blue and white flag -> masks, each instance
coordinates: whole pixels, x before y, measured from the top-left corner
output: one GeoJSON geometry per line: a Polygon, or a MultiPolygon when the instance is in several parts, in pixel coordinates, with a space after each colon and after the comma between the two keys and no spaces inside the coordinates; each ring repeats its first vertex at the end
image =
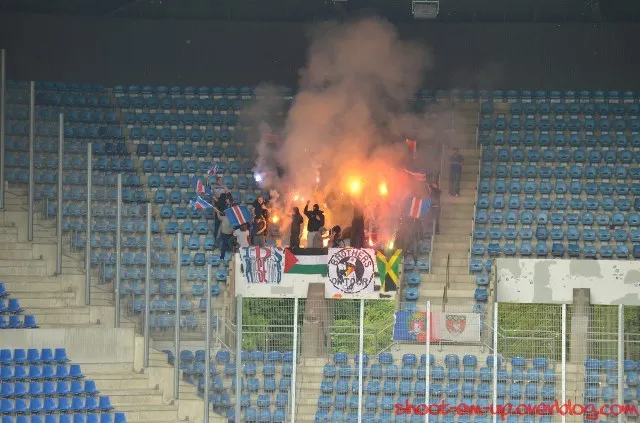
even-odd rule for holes
{"type": "Polygon", "coordinates": [[[197,199],[190,202],[190,206],[195,209],[205,210],[208,209],[212,209],[213,207],[212,205],[203,199],[199,196],[196,198],[197,199]]]}
{"type": "Polygon", "coordinates": [[[405,209],[405,215],[411,218],[418,219],[426,217],[427,214],[431,205],[431,199],[426,199],[415,197],[409,197],[406,202],[405,209]]]}
{"type": "Polygon", "coordinates": [[[251,222],[252,218],[251,214],[245,206],[236,205],[224,210],[224,213],[229,220],[232,227],[238,227],[243,224],[247,224],[251,222]]]}

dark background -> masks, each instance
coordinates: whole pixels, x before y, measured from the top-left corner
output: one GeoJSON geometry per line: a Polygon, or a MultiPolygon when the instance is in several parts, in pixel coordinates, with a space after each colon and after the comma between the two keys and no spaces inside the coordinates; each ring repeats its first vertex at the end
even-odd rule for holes
{"type": "MultiPolygon", "coordinates": [[[[0,13],[0,47],[7,49],[7,70],[9,79],[59,80],[69,82],[91,82],[107,84],[224,85],[240,86],[268,82],[295,87],[299,70],[305,63],[309,29],[313,24],[312,20],[268,20],[244,19],[234,20],[184,19],[180,16],[168,19],[147,10],[142,18],[135,18],[137,7],[148,2],[104,1],[121,8],[114,10],[86,11],[81,8],[44,14],[15,13],[11,7],[12,0],[4,0],[0,13]]],[[[424,86],[429,88],[520,89],[640,89],[640,51],[636,46],[640,37],[640,25],[630,22],[594,21],[593,14],[582,14],[582,21],[565,18],[543,22],[428,22],[409,19],[394,19],[402,38],[419,40],[431,49],[434,66],[425,76],[424,86]]],[[[332,3],[319,2],[325,7],[314,17],[344,19],[332,3]]],[[[576,10],[586,10],[583,0],[553,0],[557,5],[576,3],[576,10]]],[[[502,1],[474,0],[474,4],[490,3],[500,5],[502,1]]],[[[40,2],[36,0],[22,0],[21,5],[40,2]]],[[[301,0],[312,6],[319,4],[314,0],[301,0]]],[[[385,0],[391,4],[407,3],[403,1],[385,0]]],[[[206,4],[228,3],[211,0],[206,4]]],[[[97,0],[82,0],[90,5],[97,0]]],[[[545,0],[529,1],[539,5],[545,0]]],[[[258,3],[281,4],[262,0],[258,3]]],[[[67,4],[85,4],[69,0],[67,4]]],[[[245,5],[248,0],[235,0],[245,5]]],[[[452,1],[461,5],[465,0],[452,1]]],[[[358,11],[357,16],[369,12],[358,11]]],[[[508,0],[517,3],[526,0],[508,0]]]]}

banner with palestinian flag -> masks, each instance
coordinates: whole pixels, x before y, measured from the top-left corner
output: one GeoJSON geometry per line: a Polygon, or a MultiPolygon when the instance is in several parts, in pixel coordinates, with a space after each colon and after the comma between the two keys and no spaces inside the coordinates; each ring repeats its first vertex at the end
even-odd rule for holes
{"type": "Polygon", "coordinates": [[[328,262],[327,249],[309,248],[309,249],[298,248],[294,249],[285,249],[285,257],[284,274],[321,275],[326,276],[328,272],[328,262]]]}
{"type": "Polygon", "coordinates": [[[394,251],[377,251],[376,255],[378,272],[381,284],[381,292],[384,293],[397,291],[400,281],[400,274],[402,259],[402,249],[397,249],[394,251]]]}

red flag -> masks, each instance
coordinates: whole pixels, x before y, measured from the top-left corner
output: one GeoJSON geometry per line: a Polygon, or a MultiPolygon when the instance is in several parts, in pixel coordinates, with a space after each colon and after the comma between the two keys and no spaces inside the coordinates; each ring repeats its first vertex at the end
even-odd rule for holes
{"type": "Polygon", "coordinates": [[[415,156],[417,152],[417,144],[415,140],[408,138],[406,138],[406,142],[409,150],[411,152],[413,156],[415,156]]]}
{"type": "Polygon", "coordinates": [[[404,167],[404,171],[415,179],[421,181],[426,181],[427,179],[427,173],[414,171],[411,171],[405,168],[404,167]]]}

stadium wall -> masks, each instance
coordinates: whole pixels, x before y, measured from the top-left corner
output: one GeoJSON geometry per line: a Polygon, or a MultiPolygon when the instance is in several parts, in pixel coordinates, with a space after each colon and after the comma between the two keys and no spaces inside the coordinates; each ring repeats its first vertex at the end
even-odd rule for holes
{"type": "MultiPolygon", "coordinates": [[[[108,85],[136,83],[174,85],[252,85],[265,81],[295,87],[299,70],[305,61],[309,25],[302,23],[279,23],[147,20],[2,14],[0,18],[0,47],[8,49],[7,71],[9,79],[60,80],[70,82],[98,82],[108,85]]],[[[425,86],[437,88],[508,89],[640,89],[640,83],[635,70],[640,61],[640,52],[634,41],[640,39],[640,26],[631,24],[450,24],[415,22],[398,27],[403,37],[421,40],[431,48],[434,67],[425,77],[425,86]]]]}
{"type": "Polygon", "coordinates": [[[640,305],[640,269],[635,261],[603,260],[528,259],[498,258],[496,262],[497,301],[519,303],[574,303],[574,289],[589,289],[589,304],[608,305],[623,305],[636,306],[640,305]]]}

